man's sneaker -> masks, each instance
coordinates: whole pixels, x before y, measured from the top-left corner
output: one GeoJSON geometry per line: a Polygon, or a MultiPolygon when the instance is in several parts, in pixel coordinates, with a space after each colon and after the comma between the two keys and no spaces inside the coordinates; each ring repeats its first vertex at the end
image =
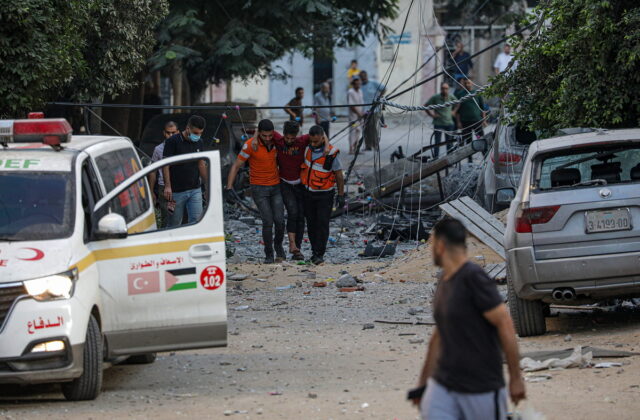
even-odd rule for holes
{"type": "Polygon", "coordinates": [[[274,263],[274,259],[273,255],[267,255],[264,260],[264,263],[267,264],[272,264],[274,263]]]}
{"type": "Polygon", "coordinates": [[[276,256],[275,261],[275,263],[283,263],[281,262],[286,261],[286,257],[276,256]]]}
{"type": "Polygon", "coordinates": [[[297,251],[292,252],[292,258],[293,260],[302,261],[304,260],[304,256],[301,252],[300,250],[295,250],[297,251]]]}
{"type": "Polygon", "coordinates": [[[324,263],[324,261],[322,257],[317,256],[313,256],[311,259],[311,263],[312,263],[315,265],[319,265],[324,263]]]}

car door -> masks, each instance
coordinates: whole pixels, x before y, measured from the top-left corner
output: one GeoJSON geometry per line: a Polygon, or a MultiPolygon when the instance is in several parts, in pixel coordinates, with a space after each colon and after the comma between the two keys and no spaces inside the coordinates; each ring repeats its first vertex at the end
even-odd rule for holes
{"type": "MultiPolygon", "coordinates": [[[[104,331],[110,356],[226,345],[226,306],[225,251],[219,152],[213,151],[174,157],[160,161],[134,174],[120,183],[95,205],[93,226],[98,225],[101,217],[111,212],[126,215],[127,211],[122,201],[129,189],[148,188],[145,178],[150,173],[169,163],[183,162],[190,159],[205,160],[208,166],[210,199],[199,221],[191,224],[160,230],[156,228],[128,234],[126,238],[91,241],[92,253],[99,268],[102,297],[103,316],[110,317],[109,330],[104,331]]],[[[128,193],[130,198],[150,196],[146,190],[143,194],[128,193]]],[[[138,221],[135,219],[127,222],[127,228],[138,221]]]]}

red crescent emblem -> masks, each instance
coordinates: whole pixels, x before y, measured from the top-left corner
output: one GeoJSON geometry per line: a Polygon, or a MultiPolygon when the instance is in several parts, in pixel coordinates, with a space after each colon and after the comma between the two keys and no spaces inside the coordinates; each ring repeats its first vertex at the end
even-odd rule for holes
{"type": "Polygon", "coordinates": [[[32,248],[21,248],[23,249],[30,250],[36,253],[35,254],[32,258],[20,258],[18,257],[19,260],[28,261],[35,261],[40,260],[45,256],[44,252],[38,249],[32,248]]]}

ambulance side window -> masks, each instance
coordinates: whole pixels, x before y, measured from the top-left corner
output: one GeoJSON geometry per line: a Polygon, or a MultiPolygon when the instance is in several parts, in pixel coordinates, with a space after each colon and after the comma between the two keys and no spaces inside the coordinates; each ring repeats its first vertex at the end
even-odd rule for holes
{"type": "MultiPolygon", "coordinates": [[[[96,164],[107,193],[114,189],[117,185],[140,170],[139,161],[133,149],[127,148],[107,153],[96,158],[96,164]]],[[[147,187],[145,181],[141,181],[133,185],[111,202],[113,211],[122,215],[128,223],[145,213],[150,207],[150,200],[147,187]]]]}
{"type": "Polygon", "coordinates": [[[91,219],[91,215],[96,202],[100,199],[102,195],[100,191],[100,188],[97,182],[97,176],[90,161],[88,159],[83,163],[81,179],[82,187],[82,202],[84,217],[84,231],[83,236],[85,244],[89,241],[92,230],[91,219]]]}

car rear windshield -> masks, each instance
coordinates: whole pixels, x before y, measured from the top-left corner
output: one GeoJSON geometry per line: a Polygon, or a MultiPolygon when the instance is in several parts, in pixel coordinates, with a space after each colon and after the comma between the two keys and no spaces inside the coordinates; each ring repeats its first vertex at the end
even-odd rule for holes
{"type": "Polygon", "coordinates": [[[65,172],[0,172],[0,241],[25,241],[55,239],[69,237],[72,233],[74,217],[74,190],[71,173],[65,172]]]}
{"type": "Polygon", "coordinates": [[[536,173],[534,184],[537,189],[546,190],[580,186],[601,185],[628,183],[640,181],[640,144],[608,144],[585,148],[569,149],[542,156],[537,160],[536,173]]]}

